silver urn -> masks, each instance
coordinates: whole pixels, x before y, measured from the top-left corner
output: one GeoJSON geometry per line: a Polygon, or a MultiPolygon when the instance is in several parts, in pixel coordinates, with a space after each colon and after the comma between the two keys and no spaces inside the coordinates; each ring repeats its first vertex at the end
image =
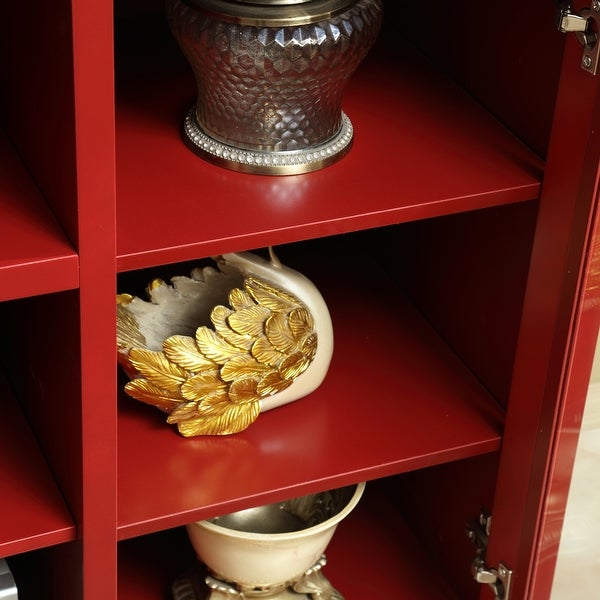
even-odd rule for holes
{"type": "Polygon", "coordinates": [[[184,137],[192,150],[209,161],[237,171],[275,175],[304,173],[328,166],[349,152],[353,138],[352,124],[342,110],[342,98],[346,84],[375,41],[382,22],[382,1],[375,0],[167,0],[167,15],[171,29],[194,73],[197,84],[197,100],[184,121],[184,137]]]}

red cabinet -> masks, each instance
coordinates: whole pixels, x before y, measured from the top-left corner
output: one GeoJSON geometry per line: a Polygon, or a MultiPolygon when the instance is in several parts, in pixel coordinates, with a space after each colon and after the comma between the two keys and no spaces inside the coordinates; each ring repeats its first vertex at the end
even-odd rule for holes
{"type": "Polygon", "coordinates": [[[387,1],[381,38],[348,87],[344,107],[356,129],[352,153],[326,170],[292,177],[254,176],[227,171],[199,160],[182,142],[179,124],[195,97],[192,76],[167,30],[160,2],[125,0],[39,0],[6,5],[0,33],[0,115],[3,125],[0,152],[0,348],[3,364],[0,484],[0,555],[9,559],[23,598],[127,600],[169,598],[169,582],[195,564],[182,526],[202,517],[369,479],[361,506],[339,529],[329,550],[328,576],[349,600],[373,597],[383,588],[408,598],[492,598],[491,589],[474,581],[469,568],[477,550],[465,534],[465,524],[486,506],[494,516],[485,565],[512,569],[510,599],[547,599],[597,330],[597,270],[598,78],[580,69],[582,50],[575,37],[557,32],[552,3],[538,0],[497,8],[470,0],[407,7],[387,1]],[[183,439],[164,422],[163,415],[124,396],[115,358],[115,292],[140,290],[153,277],[187,274],[191,265],[219,253],[261,248],[276,244],[283,261],[309,275],[320,287],[331,309],[336,339],[334,358],[324,385],[307,398],[264,415],[246,431],[231,437],[183,439]]]}

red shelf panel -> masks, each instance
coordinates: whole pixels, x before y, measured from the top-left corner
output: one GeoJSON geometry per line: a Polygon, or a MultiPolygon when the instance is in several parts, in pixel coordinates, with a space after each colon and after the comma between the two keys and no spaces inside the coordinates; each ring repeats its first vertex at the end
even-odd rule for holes
{"type": "Polygon", "coordinates": [[[0,133],[0,212],[2,216],[0,223],[0,301],[16,298],[76,288],[78,284],[78,257],[74,250],[4,135],[0,133]]]}
{"type": "MultiPolygon", "coordinates": [[[[438,575],[429,558],[404,522],[390,498],[386,498],[376,485],[372,488],[368,485],[364,495],[356,509],[339,525],[327,550],[328,563],[323,571],[333,585],[349,600],[362,600],[384,596],[423,600],[450,600],[455,597],[438,575]]],[[[171,600],[170,587],[174,579],[195,569],[201,574],[202,566],[195,562],[194,554],[184,530],[175,530],[121,543],[119,549],[119,575],[118,600],[171,600]]]]}
{"type": "Polygon", "coordinates": [[[294,403],[263,414],[249,429],[232,437],[183,438],[164,421],[164,414],[123,395],[119,415],[118,534],[121,539],[169,528],[212,515],[322,489],[380,477],[497,450],[500,445],[503,415],[485,390],[398,290],[376,277],[359,282],[347,276],[332,280],[331,275],[318,282],[332,313],[335,335],[334,357],[326,380],[316,392],[294,403]]]}
{"type": "Polygon", "coordinates": [[[374,52],[353,79],[345,95],[345,109],[355,126],[355,144],[349,155],[336,165],[316,173],[287,177],[255,176],[231,172],[204,162],[187,149],[180,136],[182,118],[194,100],[194,86],[189,70],[179,67],[127,80],[120,85],[117,102],[118,271],[122,271],[268,245],[289,242],[537,198],[544,164],[463,92],[435,72],[412,50],[387,56],[382,51],[374,52]]]}
{"type": "Polygon", "coordinates": [[[0,375],[0,404],[3,416],[0,437],[0,455],[2,459],[0,466],[0,545],[0,557],[27,551],[75,539],[75,525],[45,461],[20,409],[9,391],[5,379],[0,375]]]}

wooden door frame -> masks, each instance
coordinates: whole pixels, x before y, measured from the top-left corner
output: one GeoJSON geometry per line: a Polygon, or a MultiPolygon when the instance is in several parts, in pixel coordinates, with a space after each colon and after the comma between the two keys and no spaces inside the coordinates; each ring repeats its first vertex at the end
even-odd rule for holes
{"type": "MultiPolygon", "coordinates": [[[[558,547],[554,537],[547,534],[562,523],[580,423],[591,365],[590,344],[597,334],[597,320],[585,307],[585,293],[589,293],[593,237],[596,217],[598,164],[600,159],[600,103],[598,96],[600,77],[591,76],[580,68],[582,49],[573,35],[566,44],[548,157],[542,191],[515,363],[493,510],[493,524],[487,556],[488,564],[493,567],[502,562],[514,570],[512,598],[534,598],[538,600],[549,597],[558,547]]],[[[491,597],[487,588],[481,597],[491,597]]]]}

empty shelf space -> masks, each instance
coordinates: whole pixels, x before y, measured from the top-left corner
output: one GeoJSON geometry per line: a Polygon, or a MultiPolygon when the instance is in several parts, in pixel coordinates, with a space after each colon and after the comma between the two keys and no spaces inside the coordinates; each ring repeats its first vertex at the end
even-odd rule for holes
{"type": "Polygon", "coordinates": [[[0,547],[0,556],[7,556],[75,539],[75,528],[72,518],[45,460],[20,408],[9,390],[4,378],[0,373],[0,404],[3,416],[0,437],[0,453],[2,460],[0,467],[0,547]]]}
{"type": "Polygon", "coordinates": [[[78,257],[31,178],[4,135],[0,133],[0,212],[2,216],[0,223],[0,301],[10,299],[76,288],[78,284],[78,257]]]}

